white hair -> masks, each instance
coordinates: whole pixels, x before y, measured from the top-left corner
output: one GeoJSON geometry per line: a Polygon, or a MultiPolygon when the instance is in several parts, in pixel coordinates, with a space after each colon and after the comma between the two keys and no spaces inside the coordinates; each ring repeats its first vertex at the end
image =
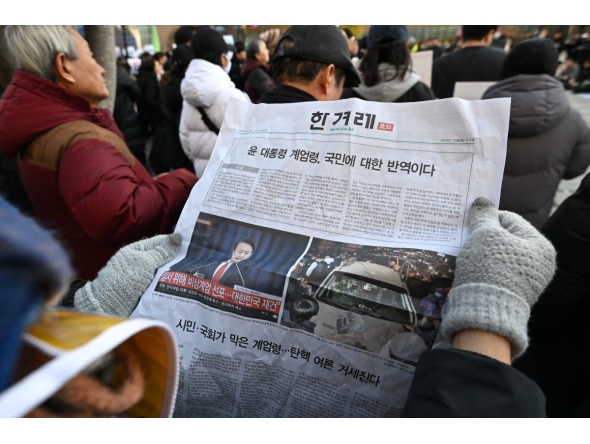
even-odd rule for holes
{"type": "Polygon", "coordinates": [[[68,59],[73,60],[78,59],[77,44],[74,36],[69,30],[70,26],[56,25],[41,26],[21,25],[10,25],[5,27],[5,36],[13,61],[15,69],[24,69],[48,81],[55,82],[55,76],[53,68],[56,56],[63,52],[68,59]]]}

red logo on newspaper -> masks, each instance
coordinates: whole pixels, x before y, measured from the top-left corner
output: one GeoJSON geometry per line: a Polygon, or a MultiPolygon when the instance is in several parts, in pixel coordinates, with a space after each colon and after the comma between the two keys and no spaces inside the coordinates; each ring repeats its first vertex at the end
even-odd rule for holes
{"type": "Polygon", "coordinates": [[[377,129],[379,130],[390,131],[390,132],[393,131],[394,125],[395,124],[389,123],[379,122],[378,125],[377,129]]]}
{"type": "Polygon", "coordinates": [[[209,226],[212,226],[212,222],[207,220],[201,219],[197,219],[197,223],[209,226]]]}

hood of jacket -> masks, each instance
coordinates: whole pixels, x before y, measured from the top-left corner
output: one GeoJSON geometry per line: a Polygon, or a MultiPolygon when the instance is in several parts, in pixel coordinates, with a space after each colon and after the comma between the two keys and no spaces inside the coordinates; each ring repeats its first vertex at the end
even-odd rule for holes
{"type": "Polygon", "coordinates": [[[54,127],[70,121],[79,120],[88,121],[106,128],[116,127],[108,110],[92,108],[88,101],[77,95],[66,90],[27,71],[20,69],[15,72],[12,79],[0,101],[0,151],[9,156],[14,155],[42,133],[54,127]]]}
{"type": "Polygon", "coordinates": [[[417,72],[409,68],[403,79],[398,77],[392,79],[396,74],[397,68],[387,63],[381,63],[379,66],[380,82],[370,87],[364,84],[364,78],[360,86],[352,89],[367,100],[381,102],[393,102],[403,95],[421,80],[417,72]]]}
{"type": "Polygon", "coordinates": [[[246,59],[243,65],[241,70],[241,74],[242,78],[246,79],[246,78],[251,71],[255,69],[260,67],[262,69],[268,74],[270,75],[270,67],[268,64],[264,64],[257,60],[254,60],[246,59]]]}
{"type": "Polygon", "coordinates": [[[519,75],[505,79],[492,86],[483,94],[482,99],[500,98],[507,97],[511,98],[511,105],[509,131],[509,137],[529,137],[545,133],[554,127],[569,114],[570,105],[561,82],[548,75],[519,75]]]}
{"type": "Polygon", "coordinates": [[[181,92],[184,99],[193,106],[210,108],[219,92],[228,88],[235,88],[235,84],[231,80],[228,74],[219,66],[201,59],[195,59],[191,61],[181,85],[181,92]]]}

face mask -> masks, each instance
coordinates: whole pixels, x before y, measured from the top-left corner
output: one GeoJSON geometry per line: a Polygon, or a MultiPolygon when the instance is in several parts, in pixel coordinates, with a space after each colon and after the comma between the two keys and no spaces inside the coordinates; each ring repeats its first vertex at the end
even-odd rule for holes
{"type": "Polygon", "coordinates": [[[229,74],[229,73],[231,69],[231,60],[228,60],[228,62],[227,66],[223,67],[224,71],[229,74]]]}

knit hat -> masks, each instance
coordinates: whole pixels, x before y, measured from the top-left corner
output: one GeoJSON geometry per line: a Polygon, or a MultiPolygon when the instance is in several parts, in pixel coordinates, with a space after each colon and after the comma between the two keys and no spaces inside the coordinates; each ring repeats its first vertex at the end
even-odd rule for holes
{"type": "Polygon", "coordinates": [[[534,38],[520,42],[514,46],[505,59],[502,68],[501,78],[504,79],[521,74],[538,75],[544,74],[553,75],[557,68],[558,58],[558,54],[553,41],[550,39],[534,38]]]}
{"type": "Polygon", "coordinates": [[[369,49],[387,49],[394,45],[400,45],[405,43],[409,37],[409,31],[407,26],[403,25],[372,25],[369,30],[367,41],[367,45],[369,49]]]}
{"type": "Polygon", "coordinates": [[[279,58],[288,56],[325,63],[334,65],[343,69],[346,73],[345,88],[358,86],[361,81],[360,75],[350,59],[350,52],[347,40],[340,29],[333,25],[295,25],[288,28],[282,36],[278,44],[278,48],[273,57],[273,63],[279,58]],[[292,47],[280,48],[281,42],[287,38],[293,39],[295,45],[292,47]]]}
{"type": "Polygon", "coordinates": [[[194,35],[191,42],[191,46],[195,54],[195,58],[202,59],[209,61],[215,60],[219,55],[227,53],[228,49],[227,44],[220,33],[210,28],[203,28],[194,35]]]}

